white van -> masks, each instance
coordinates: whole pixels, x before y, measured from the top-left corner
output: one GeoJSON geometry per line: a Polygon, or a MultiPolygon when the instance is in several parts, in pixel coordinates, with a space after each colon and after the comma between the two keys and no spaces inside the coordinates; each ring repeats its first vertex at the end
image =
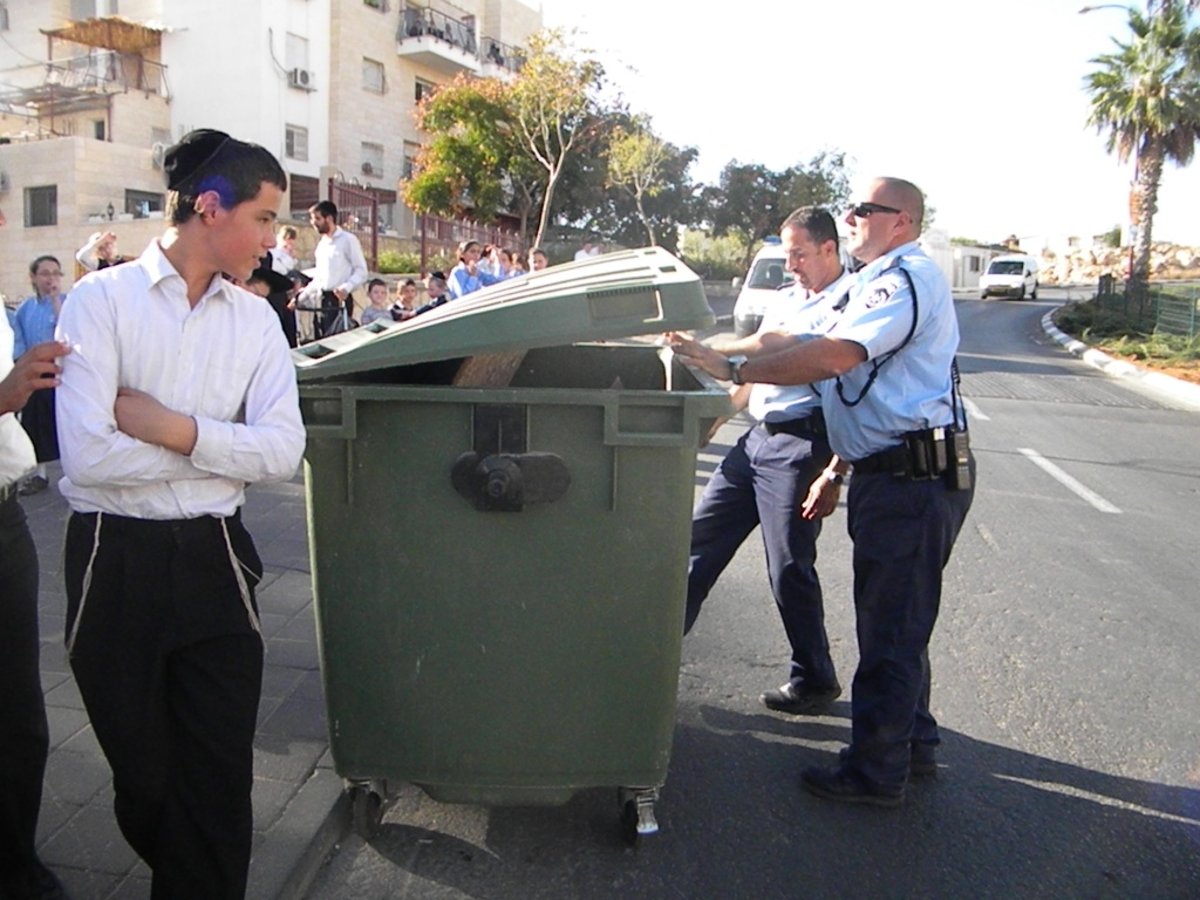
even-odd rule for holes
{"type": "Polygon", "coordinates": [[[757,332],[767,306],[775,298],[780,287],[795,280],[786,267],[786,257],[778,237],[773,236],[766,239],[764,246],[755,254],[734,305],[734,329],[737,337],[744,337],[757,332]]]}
{"type": "Polygon", "coordinates": [[[993,296],[1037,299],[1038,279],[1038,263],[1035,257],[1026,255],[1013,254],[997,256],[990,261],[986,271],[980,278],[979,284],[981,300],[993,296]]]}

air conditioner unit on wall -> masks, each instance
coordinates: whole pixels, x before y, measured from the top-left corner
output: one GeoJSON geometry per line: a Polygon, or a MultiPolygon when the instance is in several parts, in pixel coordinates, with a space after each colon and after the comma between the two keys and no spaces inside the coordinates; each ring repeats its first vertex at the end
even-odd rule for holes
{"type": "Polygon", "coordinates": [[[369,161],[364,161],[361,166],[361,170],[363,174],[370,176],[375,174],[375,170],[373,164],[369,161]]]}
{"type": "Polygon", "coordinates": [[[307,90],[315,90],[315,80],[314,73],[308,70],[296,68],[288,71],[288,82],[289,86],[307,90]]]}

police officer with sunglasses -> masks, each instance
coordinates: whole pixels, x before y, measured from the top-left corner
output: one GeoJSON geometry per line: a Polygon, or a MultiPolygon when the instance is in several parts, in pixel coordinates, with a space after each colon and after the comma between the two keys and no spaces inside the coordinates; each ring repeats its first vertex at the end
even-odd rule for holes
{"type": "MultiPolygon", "coordinates": [[[[972,501],[975,465],[967,445],[965,415],[958,394],[954,358],[960,337],[950,289],[938,267],[917,245],[925,205],[918,187],[897,178],[877,178],[847,214],[849,252],[864,264],[846,307],[823,336],[741,362],[739,376],[747,382],[785,384],[819,383],[829,441],[839,460],[854,467],[848,497],[848,528],[854,543],[854,596],[860,657],[852,692],[852,739],[835,766],[806,768],[801,781],[811,793],[828,799],[882,806],[901,805],[909,775],[934,775],[938,727],[929,710],[930,674],[927,649],[941,601],[942,573],[972,501]]],[[[676,349],[719,377],[729,377],[728,365],[694,356],[687,342],[676,342],[676,349]]]]}

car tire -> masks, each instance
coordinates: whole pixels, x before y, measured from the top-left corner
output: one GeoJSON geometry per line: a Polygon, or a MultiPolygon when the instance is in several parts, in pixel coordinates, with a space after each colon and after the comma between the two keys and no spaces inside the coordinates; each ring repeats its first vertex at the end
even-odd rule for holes
{"type": "Polygon", "coordinates": [[[981,291],[980,296],[980,300],[984,300],[988,299],[988,293],[985,291],[981,291]]]}
{"type": "Polygon", "coordinates": [[[1036,301],[1038,298],[1038,286],[1036,282],[1030,295],[1030,299],[1036,301]]]}
{"type": "Polygon", "coordinates": [[[1019,290],[1019,292],[1016,297],[1017,300],[1024,300],[1026,294],[1025,287],[1022,285],[1019,290]]]}

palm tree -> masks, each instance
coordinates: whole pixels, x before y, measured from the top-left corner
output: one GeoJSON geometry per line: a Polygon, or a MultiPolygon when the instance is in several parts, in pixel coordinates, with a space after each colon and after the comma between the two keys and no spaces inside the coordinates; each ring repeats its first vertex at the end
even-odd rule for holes
{"type": "Polygon", "coordinates": [[[1130,219],[1137,229],[1129,288],[1140,303],[1146,296],[1153,219],[1157,211],[1157,196],[1165,160],[1184,167],[1191,162],[1200,133],[1200,32],[1189,27],[1187,5],[1179,0],[1158,0],[1146,14],[1131,6],[1129,13],[1130,38],[1125,42],[1115,39],[1116,51],[1090,60],[1099,67],[1084,79],[1092,100],[1088,124],[1108,133],[1106,147],[1124,163],[1133,155],[1135,166],[1130,219]]]}

